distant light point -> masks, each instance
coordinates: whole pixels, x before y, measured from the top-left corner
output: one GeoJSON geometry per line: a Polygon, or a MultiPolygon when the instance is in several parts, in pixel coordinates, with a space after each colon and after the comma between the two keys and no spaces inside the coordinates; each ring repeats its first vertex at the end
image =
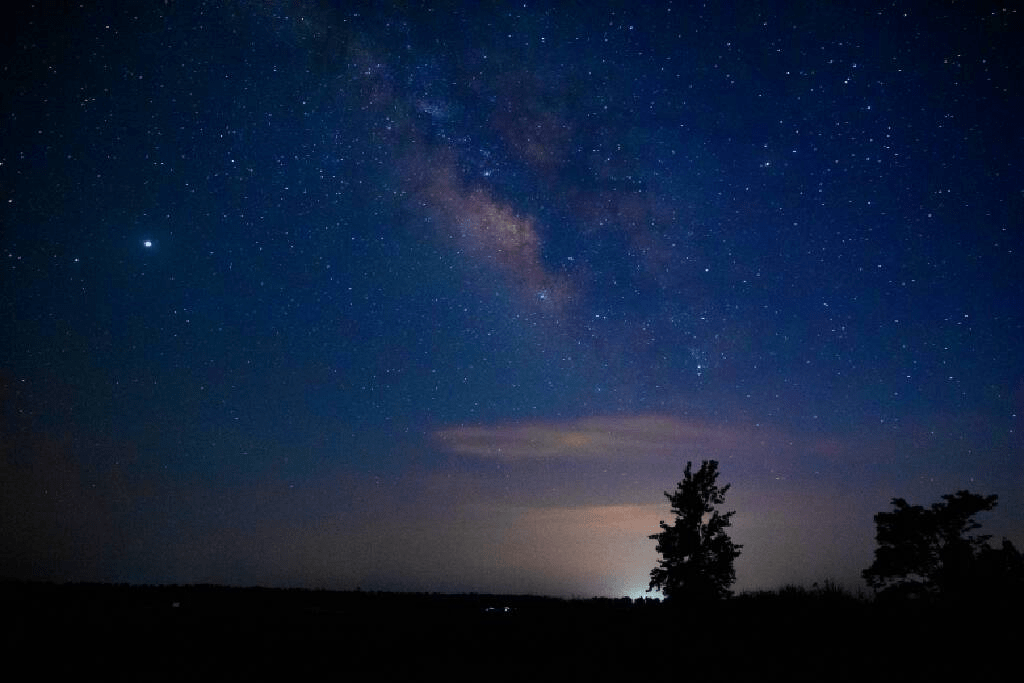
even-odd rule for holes
{"type": "Polygon", "coordinates": [[[144,240],[142,244],[146,248],[152,248],[153,244],[152,240],[144,240]]]}

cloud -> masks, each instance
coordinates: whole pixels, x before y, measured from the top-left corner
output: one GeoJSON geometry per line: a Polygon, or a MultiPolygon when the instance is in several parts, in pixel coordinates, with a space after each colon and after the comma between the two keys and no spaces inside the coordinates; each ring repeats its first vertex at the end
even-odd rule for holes
{"type": "Polygon", "coordinates": [[[627,458],[677,455],[681,452],[727,453],[750,449],[750,445],[763,442],[765,434],[753,428],[725,426],[697,420],[657,415],[595,417],[556,422],[541,421],[483,426],[462,426],[436,431],[434,437],[443,449],[456,454],[480,457],[512,459],[547,458],[627,458]]]}

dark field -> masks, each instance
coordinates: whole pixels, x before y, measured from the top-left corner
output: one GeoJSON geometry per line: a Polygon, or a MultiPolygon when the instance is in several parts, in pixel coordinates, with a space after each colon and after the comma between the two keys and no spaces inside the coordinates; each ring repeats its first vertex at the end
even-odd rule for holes
{"type": "Polygon", "coordinates": [[[838,591],[789,589],[774,593],[745,594],[716,605],[679,610],[658,602],[623,599],[565,600],[526,596],[411,594],[178,586],[59,585],[11,582],[0,584],[8,668],[23,662],[33,680],[85,674],[136,680],[196,680],[313,679],[392,680],[440,674],[444,679],[523,680],[641,680],[654,675],[690,680],[900,680],[1001,680],[1016,667],[1021,632],[1019,612],[1014,605],[879,604],[838,591]]]}

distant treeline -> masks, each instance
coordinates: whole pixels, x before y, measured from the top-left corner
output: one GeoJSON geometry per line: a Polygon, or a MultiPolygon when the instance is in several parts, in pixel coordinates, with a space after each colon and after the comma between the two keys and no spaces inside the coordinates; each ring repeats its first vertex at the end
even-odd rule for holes
{"type": "Polygon", "coordinates": [[[978,681],[998,676],[1004,654],[1016,651],[1016,634],[1002,625],[1020,612],[1013,600],[981,604],[873,600],[831,584],[741,594],[729,600],[689,603],[623,598],[566,599],[524,595],[450,594],[223,587],[214,585],[148,586],[2,581],[0,587],[3,633],[11,667],[26,663],[39,676],[124,673],[134,678],[294,677],[351,674],[365,666],[384,679],[435,672],[512,679],[670,675],[678,672],[721,680],[755,677],[815,680],[947,680],[956,673],[978,681]]]}

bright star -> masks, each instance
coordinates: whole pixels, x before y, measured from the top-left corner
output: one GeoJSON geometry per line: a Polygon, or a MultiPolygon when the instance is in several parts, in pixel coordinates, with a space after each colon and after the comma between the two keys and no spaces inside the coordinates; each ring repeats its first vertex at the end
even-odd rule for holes
{"type": "Polygon", "coordinates": [[[153,244],[153,242],[152,241],[147,239],[143,241],[143,246],[146,248],[152,248],[153,244]]]}

